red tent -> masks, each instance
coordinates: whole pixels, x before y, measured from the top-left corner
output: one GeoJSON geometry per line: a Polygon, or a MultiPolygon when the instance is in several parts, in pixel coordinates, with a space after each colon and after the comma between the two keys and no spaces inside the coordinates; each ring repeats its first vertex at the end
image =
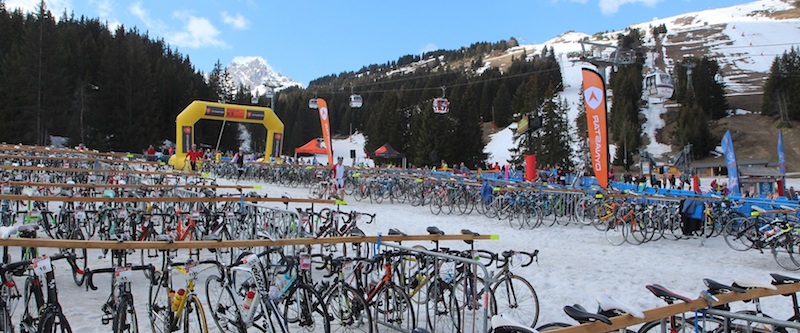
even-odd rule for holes
{"type": "Polygon", "coordinates": [[[320,138],[315,138],[310,141],[304,145],[295,149],[295,154],[309,154],[313,155],[318,154],[327,154],[327,150],[322,145],[323,140],[320,138]]]}
{"type": "Polygon", "coordinates": [[[401,153],[396,150],[388,143],[378,148],[374,153],[374,157],[379,157],[391,159],[396,158],[401,158],[405,157],[405,154],[401,153]]]}

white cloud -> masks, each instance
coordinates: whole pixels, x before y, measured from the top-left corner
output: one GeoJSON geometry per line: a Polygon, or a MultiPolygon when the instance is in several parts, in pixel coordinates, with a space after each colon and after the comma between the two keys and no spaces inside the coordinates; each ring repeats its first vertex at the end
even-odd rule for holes
{"type": "Polygon", "coordinates": [[[662,0],[599,0],[599,6],[603,15],[612,15],[618,12],[620,6],[627,4],[640,3],[652,7],[662,0]]]}
{"type": "Polygon", "coordinates": [[[212,23],[208,19],[201,17],[197,17],[185,12],[174,12],[173,17],[184,22],[185,25],[183,30],[166,34],[166,40],[172,44],[181,47],[193,48],[212,47],[228,48],[230,46],[218,37],[220,33],[212,23]]]}
{"type": "Polygon", "coordinates": [[[248,28],[250,23],[243,15],[237,13],[235,16],[231,16],[228,12],[224,11],[221,14],[224,23],[230,26],[236,30],[244,30],[248,28]]]}
{"type": "Polygon", "coordinates": [[[165,25],[158,20],[151,17],[150,14],[146,9],[142,7],[142,3],[137,1],[128,7],[129,11],[140,20],[142,21],[146,28],[152,31],[157,32],[165,30],[165,25]]]}
{"type": "Polygon", "coordinates": [[[431,51],[437,50],[440,48],[435,45],[437,44],[432,43],[428,43],[421,48],[420,53],[430,52],[431,51]]]}
{"type": "Polygon", "coordinates": [[[142,21],[147,28],[154,34],[164,36],[165,41],[174,46],[197,49],[196,48],[210,47],[229,48],[230,46],[224,41],[219,38],[220,32],[207,18],[194,16],[190,11],[174,11],[171,22],[184,24],[179,28],[170,28],[160,20],[152,18],[149,12],[143,7],[141,2],[136,2],[129,7],[130,12],[142,21]]]}
{"type": "MultiPolygon", "coordinates": [[[[74,8],[69,0],[45,0],[46,7],[57,20],[65,10],[66,10],[69,15],[74,8]]],[[[5,5],[8,10],[14,10],[18,8],[25,12],[36,12],[40,0],[6,0],[5,5]]]]}

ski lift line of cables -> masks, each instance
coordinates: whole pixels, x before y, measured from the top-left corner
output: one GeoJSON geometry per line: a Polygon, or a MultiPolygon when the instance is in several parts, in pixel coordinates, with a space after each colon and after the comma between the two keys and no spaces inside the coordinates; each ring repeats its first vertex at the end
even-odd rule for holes
{"type": "MultiPolygon", "coordinates": [[[[556,71],[555,67],[554,69],[548,69],[533,71],[511,75],[506,75],[494,78],[486,79],[477,82],[490,82],[513,78],[535,74],[538,74],[556,71]]],[[[366,91],[369,93],[380,93],[401,92],[399,91],[408,92],[432,90],[437,90],[441,89],[441,86],[437,87],[410,88],[396,89],[374,90],[366,91]]],[[[364,87],[373,85],[393,83],[406,80],[405,78],[400,80],[385,81],[373,83],[354,86],[355,88],[364,87]]],[[[330,95],[345,94],[352,94],[349,92],[342,91],[338,90],[321,91],[318,89],[314,91],[330,95]]],[[[470,83],[462,83],[460,84],[456,84],[445,86],[444,87],[448,89],[470,85],[470,83]]],[[[413,79],[422,79],[430,76],[414,77],[413,79]]]]}

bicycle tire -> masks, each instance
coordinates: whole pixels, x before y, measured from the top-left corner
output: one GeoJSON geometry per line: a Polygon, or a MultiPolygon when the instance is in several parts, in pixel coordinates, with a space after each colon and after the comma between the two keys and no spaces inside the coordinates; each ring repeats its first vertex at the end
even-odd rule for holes
{"type": "Polygon", "coordinates": [[[322,332],[331,333],[329,315],[327,309],[324,305],[324,301],[321,295],[309,284],[300,284],[289,293],[286,297],[281,299],[283,307],[283,316],[289,324],[295,324],[301,327],[297,330],[304,330],[316,332],[321,332],[318,329],[321,324],[322,332]]]}
{"type": "Polygon", "coordinates": [[[20,327],[21,331],[31,332],[35,332],[40,323],[39,310],[44,303],[43,293],[40,283],[39,287],[35,287],[34,278],[29,276],[25,281],[24,288],[24,302],[23,313],[20,320],[20,327]]]}
{"type": "Polygon", "coordinates": [[[172,313],[170,310],[171,303],[170,305],[168,294],[164,285],[163,277],[156,272],[156,276],[151,278],[157,280],[150,284],[148,299],[148,316],[150,323],[152,332],[166,333],[171,331],[169,326],[172,321],[172,313]]]}
{"type": "Polygon", "coordinates": [[[753,241],[758,237],[758,231],[754,221],[747,218],[734,218],[728,222],[723,231],[723,238],[730,248],[737,251],[746,251],[753,247],[754,243],[753,241]]]}
{"type": "MultiPolygon", "coordinates": [[[[84,282],[85,278],[84,272],[88,266],[88,262],[87,249],[73,248],[66,250],[76,255],[74,261],[70,259],[72,266],[71,268],[73,280],[77,286],[82,286],[84,282]]],[[[73,230],[69,238],[73,240],[84,240],[86,239],[81,228],[77,228],[73,230]]]]}
{"type": "Polygon", "coordinates": [[[234,294],[226,283],[225,279],[212,274],[206,279],[205,290],[207,304],[212,318],[220,331],[225,332],[247,333],[245,325],[242,321],[240,310],[236,303],[234,294]]]}
{"type": "Polygon", "coordinates": [[[427,290],[427,299],[430,300],[426,303],[427,319],[427,327],[433,332],[442,332],[446,333],[455,332],[460,332],[461,315],[457,301],[458,301],[453,295],[453,289],[452,285],[437,279],[436,281],[431,282],[427,290]]]}
{"type": "Polygon", "coordinates": [[[192,294],[187,300],[187,302],[183,310],[183,332],[192,332],[207,333],[208,329],[207,320],[200,300],[196,294],[192,294]]]}
{"type": "Polygon", "coordinates": [[[119,296],[116,311],[112,325],[112,329],[114,333],[123,333],[138,332],[138,323],[135,309],[133,306],[133,302],[132,295],[128,294],[119,296]]]}
{"type": "Polygon", "coordinates": [[[384,285],[376,294],[374,298],[369,304],[374,310],[377,315],[373,320],[377,325],[382,325],[390,327],[401,332],[411,332],[416,326],[416,320],[414,311],[411,300],[408,296],[400,287],[392,285],[384,285]]]}
{"type": "Polygon", "coordinates": [[[11,315],[9,312],[7,303],[4,300],[0,299],[0,329],[4,332],[14,332],[14,327],[12,322],[11,315]]]}
{"type": "Polygon", "coordinates": [[[372,313],[366,302],[359,292],[351,286],[340,283],[331,288],[325,297],[325,302],[328,312],[331,316],[330,325],[333,332],[347,331],[348,332],[359,332],[372,333],[374,326],[372,318],[372,313]]]}
{"type": "Polygon", "coordinates": [[[493,302],[492,309],[493,314],[498,314],[509,317],[518,322],[533,328],[538,321],[540,310],[540,306],[537,294],[530,282],[520,276],[514,275],[507,275],[499,280],[492,288],[492,296],[491,298],[493,302]]]}
{"type": "Polygon", "coordinates": [[[605,236],[609,243],[615,246],[619,246],[625,243],[627,225],[628,224],[620,221],[615,221],[612,223],[610,223],[608,227],[605,231],[605,236]]]}

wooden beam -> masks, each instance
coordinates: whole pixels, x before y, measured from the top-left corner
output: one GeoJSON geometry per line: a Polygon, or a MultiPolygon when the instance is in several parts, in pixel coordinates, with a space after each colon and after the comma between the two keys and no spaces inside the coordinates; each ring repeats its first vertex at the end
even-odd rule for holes
{"type": "MultiPolygon", "coordinates": [[[[70,202],[130,202],[137,203],[142,202],[146,203],[155,202],[237,202],[242,200],[242,196],[201,197],[145,197],[141,198],[131,197],[117,197],[113,198],[107,197],[77,197],[55,196],[36,196],[14,195],[0,195],[0,200],[25,201],[70,202]]],[[[248,202],[264,202],[287,203],[308,203],[331,204],[346,204],[342,201],[314,199],[304,199],[300,198],[296,199],[276,198],[250,197],[244,197],[243,201],[248,202]]]]}
{"type": "Polygon", "coordinates": [[[211,248],[229,248],[236,247],[245,248],[254,247],[327,244],[377,242],[392,242],[415,241],[493,240],[500,239],[495,235],[466,235],[454,234],[452,235],[410,235],[406,236],[398,235],[354,237],[304,238],[297,238],[273,240],[245,240],[213,241],[179,241],[172,243],[153,241],[127,241],[123,242],[91,240],[69,240],[34,238],[20,238],[0,239],[0,246],[29,247],[56,248],[75,248],[119,250],[124,249],[158,249],[165,250],[211,248]]]}
{"type": "Polygon", "coordinates": [[[21,181],[8,181],[1,184],[16,186],[47,187],[70,188],[132,188],[136,189],[143,188],[153,189],[166,188],[197,188],[220,189],[254,189],[259,187],[255,185],[216,185],[194,184],[179,184],[175,185],[163,184],[150,185],[146,184],[75,184],[53,183],[25,182],[21,181]]]}
{"type": "Polygon", "coordinates": [[[162,175],[181,176],[200,176],[201,174],[196,172],[156,171],[123,170],[103,169],[93,169],[71,168],[42,168],[34,166],[22,166],[0,165],[0,169],[13,170],[39,171],[50,172],[62,172],[85,173],[89,172],[98,173],[136,174],[162,175]]]}
{"type": "Polygon", "coordinates": [[[159,163],[154,161],[131,160],[117,159],[111,159],[108,157],[78,157],[56,156],[47,156],[25,155],[14,155],[0,154],[0,159],[11,159],[34,160],[49,160],[68,161],[91,162],[96,162],[94,161],[109,163],[132,164],[132,163],[139,164],[159,165],[159,163]]]}
{"type": "MultiPolygon", "coordinates": [[[[610,318],[613,325],[608,325],[600,322],[590,323],[552,330],[547,332],[558,333],[598,333],[615,331],[619,329],[688,312],[704,309],[709,307],[708,301],[702,298],[698,298],[689,303],[678,303],[644,311],[645,319],[639,319],[629,315],[620,316],[610,318]]],[[[776,286],[778,290],[771,290],[762,288],[752,289],[744,293],[731,293],[715,295],[719,300],[711,305],[714,306],[733,302],[779,295],[796,293],[800,291],[800,283],[782,285],[776,286]]]]}

